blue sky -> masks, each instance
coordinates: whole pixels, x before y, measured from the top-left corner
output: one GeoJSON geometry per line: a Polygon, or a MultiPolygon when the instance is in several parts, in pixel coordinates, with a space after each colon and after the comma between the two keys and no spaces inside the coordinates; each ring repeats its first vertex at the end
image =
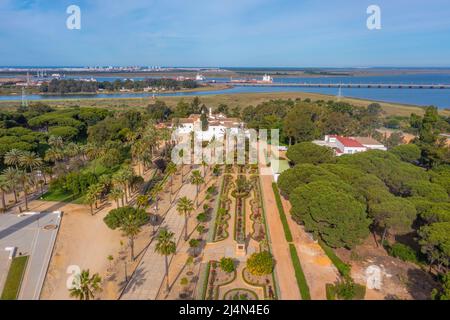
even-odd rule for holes
{"type": "Polygon", "coordinates": [[[281,66],[306,67],[427,66],[450,66],[450,1],[446,0],[340,0],[94,0],[0,0],[0,65],[42,65],[147,65],[180,66],[250,66],[273,67],[281,66]],[[373,3],[382,8],[382,30],[371,31],[366,28],[366,8],[373,3]],[[81,7],[81,30],[67,30],[66,25],[66,9],[71,3],[81,7]]]}

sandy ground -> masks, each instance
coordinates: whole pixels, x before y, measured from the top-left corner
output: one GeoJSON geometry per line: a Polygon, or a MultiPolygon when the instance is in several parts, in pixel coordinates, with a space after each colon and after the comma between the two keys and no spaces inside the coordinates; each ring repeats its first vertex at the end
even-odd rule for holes
{"type": "MultiPolygon", "coordinates": [[[[88,206],[69,204],[64,204],[60,209],[63,213],[63,217],[55,248],[41,295],[41,299],[57,300],[70,298],[68,289],[66,283],[70,275],[67,271],[69,266],[79,266],[80,270],[89,269],[92,274],[97,272],[104,277],[108,266],[107,255],[114,255],[120,248],[120,240],[123,239],[119,231],[111,231],[102,220],[113,207],[112,205],[105,206],[101,211],[97,212],[95,216],[91,216],[88,206]]],[[[41,210],[56,203],[36,201],[32,203],[41,210]]]]}
{"type": "Polygon", "coordinates": [[[290,214],[291,205],[287,200],[281,197],[284,209],[288,217],[288,221],[294,240],[298,255],[310,289],[311,299],[316,300],[326,300],[326,292],[325,287],[327,283],[335,283],[338,278],[338,272],[330,260],[316,241],[315,241],[304,231],[303,227],[299,225],[291,219],[290,214]]]}
{"type": "MultiPolygon", "coordinates": [[[[72,266],[78,266],[81,270],[89,269],[91,274],[99,273],[102,279],[106,279],[108,275],[108,270],[110,263],[107,258],[110,255],[116,258],[128,243],[128,240],[117,230],[112,230],[107,227],[103,220],[109,211],[116,208],[116,204],[108,201],[102,204],[98,211],[97,209],[94,216],[91,215],[89,206],[66,203],[61,203],[41,201],[33,201],[30,205],[30,209],[43,211],[52,210],[56,207],[63,212],[63,216],[59,232],[47,275],[41,295],[41,299],[56,300],[70,299],[67,283],[71,274],[68,268],[72,266]]],[[[111,298],[115,298],[116,294],[115,289],[105,285],[103,289],[102,295],[111,298]],[[111,288],[114,292],[108,292],[111,288]]],[[[148,180],[152,172],[147,172],[144,178],[148,180]]]]}

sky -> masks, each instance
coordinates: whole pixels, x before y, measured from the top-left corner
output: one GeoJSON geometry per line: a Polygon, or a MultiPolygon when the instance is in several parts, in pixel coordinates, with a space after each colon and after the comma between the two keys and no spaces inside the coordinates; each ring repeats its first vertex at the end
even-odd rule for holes
{"type": "Polygon", "coordinates": [[[235,67],[364,67],[387,66],[410,67],[450,67],[450,1],[446,0],[340,0],[107,0],[0,0],[0,66],[105,66],[109,65],[235,67]],[[81,10],[81,30],[69,30],[66,26],[66,21],[69,16],[66,12],[68,5],[78,5],[81,10]],[[381,10],[381,30],[369,30],[366,25],[368,5],[378,5],[381,10]]]}

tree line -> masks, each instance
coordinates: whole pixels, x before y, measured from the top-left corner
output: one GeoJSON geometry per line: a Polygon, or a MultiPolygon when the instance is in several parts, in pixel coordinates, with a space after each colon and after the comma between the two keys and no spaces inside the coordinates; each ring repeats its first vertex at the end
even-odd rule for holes
{"type": "Polygon", "coordinates": [[[193,80],[185,80],[165,79],[160,79],[130,80],[120,80],[118,79],[112,82],[108,81],[96,82],[98,81],[87,81],[70,79],[66,80],[54,79],[48,82],[44,82],[40,87],[40,92],[45,93],[63,94],[72,93],[96,93],[99,89],[107,91],[118,91],[122,89],[137,91],[142,91],[143,89],[148,87],[156,89],[164,88],[168,90],[193,89],[199,86],[197,82],[193,80]]]}

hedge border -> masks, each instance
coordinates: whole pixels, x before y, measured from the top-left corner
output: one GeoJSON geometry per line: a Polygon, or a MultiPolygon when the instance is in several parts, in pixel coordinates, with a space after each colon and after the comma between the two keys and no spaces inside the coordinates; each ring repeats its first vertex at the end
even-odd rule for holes
{"type": "Polygon", "coordinates": [[[350,276],[351,266],[343,262],[334,252],[332,248],[331,248],[323,242],[319,240],[319,245],[321,246],[325,253],[335,266],[343,277],[350,276]]]}
{"type": "Polygon", "coordinates": [[[279,190],[276,183],[274,182],[272,183],[272,187],[275,197],[276,202],[278,209],[279,215],[283,226],[285,237],[287,242],[292,242],[293,240],[292,234],[289,227],[287,217],[284,210],[279,192],[279,190]]]}
{"type": "Polygon", "coordinates": [[[205,273],[203,287],[202,298],[203,302],[205,300],[208,288],[209,278],[211,263],[212,262],[208,261],[207,264],[205,273]]]}
{"type": "Polygon", "coordinates": [[[305,276],[298,256],[297,251],[294,244],[290,243],[289,246],[291,258],[295,272],[295,275],[302,299],[303,300],[311,300],[311,297],[309,287],[305,276]]]}

